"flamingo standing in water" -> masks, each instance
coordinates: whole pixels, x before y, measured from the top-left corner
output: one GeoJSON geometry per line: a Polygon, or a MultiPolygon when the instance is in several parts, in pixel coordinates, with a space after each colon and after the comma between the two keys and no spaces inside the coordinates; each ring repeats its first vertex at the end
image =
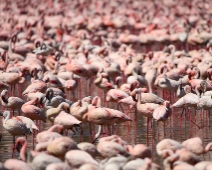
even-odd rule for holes
{"type": "Polygon", "coordinates": [[[24,102],[21,98],[15,97],[11,97],[7,98],[8,90],[3,90],[1,93],[1,102],[3,106],[7,108],[11,108],[13,111],[13,116],[14,114],[14,110],[19,110],[19,116],[20,114],[20,110],[22,106],[24,103],[24,102]]]}
{"type": "Polygon", "coordinates": [[[57,108],[53,108],[49,109],[46,111],[46,115],[47,119],[48,119],[53,123],[56,116],[62,111],[64,111],[69,112],[70,106],[68,103],[64,102],[62,102],[57,108]]]}
{"type": "Polygon", "coordinates": [[[119,124],[128,121],[132,121],[132,119],[122,112],[119,111],[114,109],[106,108],[99,108],[93,107],[83,116],[83,120],[87,122],[94,123],[92,124],[100,125],[97,134],[95,136],[95,140],[93,142],[97,140],[101,134],[101,125],[108,125],[119,124]]]}
{"type": "Polygon", "coordinates": [[[62,132],[63,128],[63,126],[61,125],[55,124],[46,131],[41,132],[37,134],[36,139],[36,140],[38,143],[45,142],[46,142],[53,138],[54,139],[60,137],[62,137],[62,135],[56,132],[53,131],[57,130],[58,132],[62,132]]]}
{"type": "MultiPolygon", "coordinates": [[[[181,98],[170,107],[173,108],[183,108],[182,114],[181,115],[181,119],[185,109],[189,107],[195,107],[196,109],[197,105],[197,104],[199,100],[199,96],[195,94],[191,93],[191,88],[190,86],[186,86],[185,90],[186,94],[186,95],[181,98]]],[[[191,114],[190,117],[190,121],[194,124],[199,128],[200,128],[191,118],[191,114]]]]}
{"type": "Polygon", "coordinates": [[[199,98],[199,100],[197,104],[197,108],[204,109],[201,111],[203,112],[203,110],[206,110],[208,111],[208,124],[210,127],[210,111],[212,107],[212,100],[211,96],[201,96],[203,97],[199,98]]]}
{"type": "Polygon", "coordinates": [[[34,99],[24,104],[21,108],[22,111],[26,116],[27,117],[33,120],[41,120],[45,122],[46,122],[46,118],[45,114],[43,110],[36,106],[34,105],[37,104],[38,98],[34,98],[34,99]]]}
{"type": "Polygon", "coordinates": [[[27,128],[30,129],[30,130],[32,134],[32,144],[33,146],[32,146],[34,150],[34,138],[35,131],[38,132],[39,130],[37,126],[35,124],[30,118],[22,116],[15,116],[22,121],[22,122],[26,124],[27,128]]]}
{"type": "Polygon", "coordinates": [[[3,116],[3,126],[13,137],[13,141],[12,154],[12,158],[13,158],[15,146],[15,136],[20,136],[24,135],[31,134],[30,127],[29,129],[25,123],[23,123],[22,119],[21,119],[17,117],[12,117],[10,120],[10,111],[4,111],[4,113],[0,113],[1,116],[3,116]]]}
{"type": "Polygon", "coordinates": [[[147,126],[147,132],[148,130],[148,126],[150,117],[151,118],[153,118],[153,114],[154,110],[160,106],[161,105],[157,104],[157,101],[160,102],[164,99],[162,99],[162,100],[155,95],[151,93],[149,93],[150,97],[151,98],[146,98],[146,99],[140,96],[142,95],[141,92],[141,88],[137,88],[139,89],[135,89],[131,94],[133,96],[133,100],[137,102],[136,107],[136,111],[137,111],[136,115],[138,113],[146,117],[148,119],[146,120],[147,126]],[[151,101],[155,101],[155,103],[142,102],[142,100],[151,101]],[[136,99],[135,95],[137,94],[138,95],[138,99],[136,99]]]}

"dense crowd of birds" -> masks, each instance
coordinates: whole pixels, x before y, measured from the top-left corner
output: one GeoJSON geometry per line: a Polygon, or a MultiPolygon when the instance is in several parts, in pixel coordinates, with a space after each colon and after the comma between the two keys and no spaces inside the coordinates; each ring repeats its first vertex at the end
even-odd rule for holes
{"type": "Polygon", "coordinates": [[[13,138],[12,158],[0,164],[0,170],[23,170],[67,170],[71,169],[88,170],[173,170],[207,170],[212,169],[212,162],[200,160],[199,155],[204,154],[212,150],[212,142],[204,148],[202,139],[198,137],[191,138],[181,143],[170,139],[164,139],[159,142],[156,147],[157,154],[163,159],[163,165],[158,165],[151,160],[152,152],[146,145],[142,144],[131,145],[117,135],[115,125],[130,121],[137,120],[137,114],[143,115],[147,121],[147,125],[154,120],[164,122],[174,114],[174,108],[182,108],[182,115],[186,114],[185,118],[199,128],[206,126],[196,121],[196,110],[201,109],[201,114],[206,110],[210,121],[210,110],[212,106],[212,42],[211,11],[212,0],[199,1],[174,0],[142,1],[137,0],[109,1],[82,0],[78,1],[52,0],[45,1],[37,0],[16,1],[2,0],[0,8],[0,95],[2,110],[0,114],[2,118],[3,126],[13,138]],[[76,143],[73,138],[67,135],[70,130],[83,136],[83,130],[82,123],[88,123],[92,126],[98,126],[98,131],[94,136],[91,132],[93,143],[86,142],[76,143]],[[41,130],[41,123],[51,122],[52,126],[46,131],[41,130]],[[28,148],[27,135],[32,135],[32,148],[28,148]],[[162,97],[155,94],[156,88],[160,89],[164,92],[162,97]],[[117,109],[110,109],[109,102],[117,103],[117,109]],[[20,159],[14,159],[14,152],[20,152],[20,159]],[[89,96],[84,96],[84,87],[88,88],[89,96]],[[125,112],[123,105],[127,105],[129,109],[125,112]],[[195,115],[192,116],[191,108],[195,109],[195,115]],[[98,95],[94,95],[94,89],[98,89],[98,95]],[[103,132],[107,134],[107,137],[101,137],[103,132]],[[135,110],[133,117],[129,113],[135,110]],[[177,97],[177,102],[173,99],[177,97]]]}

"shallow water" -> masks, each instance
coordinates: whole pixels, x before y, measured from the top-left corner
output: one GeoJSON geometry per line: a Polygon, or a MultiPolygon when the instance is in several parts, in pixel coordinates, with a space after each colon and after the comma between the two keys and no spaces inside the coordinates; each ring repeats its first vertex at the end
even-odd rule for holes
{"type": "MultiPolygon", "coordinates": [[[[152,131],[150,123],[148,131],[147,130],[146,118],[140,115],[137,115],[137,119],[135,121],[135,109],[131,109],[130,115],[133,121],[117,125],[115,125],[115,134],[119,135],[130,144],[135,144],[140,143],[145,144],[149,146],[153,152],[152,160],[157,163],[161,164],[162,160],[157,155],[155,151],[155,147],[158,142],[165,138],[170,138],[181,142],[189,138],[197,136],[203,139],[204,145],[212,141],[212,135],[210,132],[211,129],[208,126],[208,121],[206,112],[203,114],[202,118],[199,110],[196,114],[197,116],[196,123],[202,128],[198,129],[192,122],[185,120],[185,116],[182,117],[182,122],[180,119],[182,109],[174,109],[172,116],[169,120],[165,122],[165,129],[163,122],[157,122],[153,121],[152,131]]],[[[2,134],[2,140],[0,144],[0,161],[3,162],[7,159],[11,158],[12,146],[12,136],[2,127],[2,123],[0,123],[0,130],[2,134]]],[[[79,91],[80,85],[75,92],[75,98],[79,99],[85,96],[92,95],[92,96],[99,95],[102,99],[102,106],[107,106],[103,99],[104,93],[93,85],[89,88],[86,84],[90,83],[83,80],[81,84],[81,89],[81,94],[79,94],[80,90],[79,91]]],[[[80,137],[80,132],[73,134],[70,130],[67,136],[72,136],[74,140],[78,142],[83,141],[87,141],[91,142],[93,139],[90,134],[89,128],[89,124],[83,123],[83,138],[80,137]]],[[[42,131],[48,129],[52,124],[47,121],[47,123],[41,123],[40,130],[42,131]]],[[[28,148],[31,149],[32,147],[32,136],[28,136],[28,148]]],[[[201,156],[201,160],[210,160],[210,154],[208,153],[203,156],[201,156]]],[[[118,105],[115,103],[109,103],[109,107],[116,109],[118,105]]],[[[191,109],[192,120],[194,120],[195,113],[194,109],[191,109]]],[[[97,128],[93,124],[92,128],[93,136],[97,128]]],[[[162,91],[158,90],[155,92],[162,97],[162,91]]],[[[16,150],[15,154],[15,158],[18,158],[20,156],[16,150]]],[[[69,93],[68,98],[73,98],[73,94],[69,93]]],[[[124,110],[126,111],[128,107],[123,106],[124,110]]],[[[210,117],[210,125],[212,123],[210,117]]],[[[174,99],[175,102],[178,99],[174,99]]]]}

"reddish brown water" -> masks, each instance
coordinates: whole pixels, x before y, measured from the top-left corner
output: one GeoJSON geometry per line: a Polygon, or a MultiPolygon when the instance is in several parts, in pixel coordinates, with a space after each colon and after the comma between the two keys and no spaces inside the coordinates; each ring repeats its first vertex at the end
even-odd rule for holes
{"type": "MultiPolygon", "coordinates": [[[[204,118],[200,116],[200,111],[197,112],[197,119],[196,123],[202,128],[198,129],[194,124],[187,120],[185,122],[185,116],[183,116],[182,123],[180,122],[181,109],[174,109],[172,117],[167,121],[165,123],[165,129],[163,122],[157,122],[153,121],[153,126],[151,131],[150,124],[149,125],[149,129],[147,134],[147,129],[146,118],[138,114],[136,121],[134,117],[136,111],[133,109],[130,114],[130,115],[133,120],[132,122],[124,123],[119,125],[115,125],[115,129],[116,129],[115,133],[119,135],[130,144],[135,144],[140,143],[148,145],[152,149],[153,153],[152,159],[157,163],[161,164],[162,160],[158,157],[155,151],[155,147],[158,142],[165,138],[170,138],[176,140],[180,142],[184,141],[186,139],[197,136],[203,139],[205,145],[212,140],[212,135],[208,126],[207,115],[208,114],[204,113],[204,118]]],[[[0,161],[3,162],[7,159],[11,157],[12,136],[2,127],[2,123],[0,123],[1,132],[3,136],[2,140],[0,144],[0,161]]],[[[91,95],[93,96],[98,95],[103,99],[103,93],[98,88],[93,85],[89,88],[86,84],[87,83],[84,79],[81,88],[84,89],[80,91],[82,92],[81,97],[91,95]]],[[[83,126],[84,134],[82,140],[80,136],[80,132],[74,134],[70,131],[67,135],[72,136],[77,142],[84,141],[92,141],[89,130],[89,126],[84,122],[83,126]]],[[[42,123],[40,129],[42,131],[48,129],[52,124],[49,122],[45,123],[42,123]]],[[[202,160],[210,160],[210,154],[208,153],[201,157],[202,160]]],[[[31,149],[32,147],[32,137],[28,136],[29,145],[28,148],[31,149]]],[[[116,109],[117,107],[117,103],[110,103],[109,107],[116,109]]],[[[77,99],[80,97],[79,91],[79,86],[75,95],[77,99]]],[[[162,91],[158,90],[155,92],[160,96],[162,95],[162,91]]],[[[192,116],[193,121],[194,119],[194,109],[191,110],[192,116]]],[[[15,158],[18,158],[18,154],[16,150],[15,154],[15,158]]],[[[123,106],[124,110],[126,111],[128,107],[123,106]]],[[[102,105],[105,106],[104,100],[102,100],[102,105]]],[[[93,126],[93,130],[98,128],[93,126]]],[[[72,99],[72,96],[67,97],[72,99]]],[[[210,124],[212,123],[210,118],[210,124]]]]}

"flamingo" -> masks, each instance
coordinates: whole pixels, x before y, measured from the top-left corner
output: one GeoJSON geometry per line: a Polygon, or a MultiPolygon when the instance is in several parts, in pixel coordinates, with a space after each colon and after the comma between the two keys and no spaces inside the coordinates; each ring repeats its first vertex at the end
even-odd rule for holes
{"type": "Polygon", "coordinates": [[[65,163],[59,162],[55,163],[53,163],[49,164],[46,168],[46,170],[60,169],[62,169],[66,170],[67,168],[67,170],[71,168],[65,163]]]}
{"type": "Polygon", "coordinates": [[[89,163],[96,165],[98,165],[98,162],[91,157],[92,156],[87,153],[87,152],[80,150],[71,150],[67,152],[65,156],[65,159],[68,165],[73,168],[79,168],[82,164],[89,163]]]}
{"type": "Polygon", "coordinates": [[[45,108],[49,109],[53,107],[58,107],[60,103],[65,102],[69,104],[70,106],[74,103],[72,102],[71,101],[64,98],[60,96],[54,96],[54,91],[50,88],[49,87],[46,91],[46,97],[47,99],[45,103],[45,108]]]}
{"type": "Polygon", "coordinates": [[[0,113],[1,116],[3,116],[3,127],[13,136],[13,140],[12,155],[12,159],[14,155],[15,143],[15,136],[20,136],[24,135],[31,134],[30,128],[28,128],[26,124],[21,121],[23,120],[17,117],[12,117],[10,120],[10,111],[7,111],[7,110],[2,113],[0,113]]]}
{"type": "Polygon", "coordinates": [[[142,144],[136,144],[134,147],[130,145],[129,146],[128,144],[126,148],[129,153],[137,158],[141,158],[142,159],[147,158],[151,158],[152,153],[151,152],[151,151],[146,145],[142,144]]]}
{"type": "Polygon", "coordinates": [[[43,80],[37,79],[38,80],[34,80],[25,90],[22,94],[22,95],[26,95],[31,91],[33,91],[45,93],[46,89],[47,89],[47,85],[46,84],[43,80]]]}
{"type": "Polygon", "coordinates": [[[50,153],[50,154],[59,158],[65,159],[64,158],[66,153],[71,150],[77,150],[78,148],[76,142],[72,139],[68,137],[60,137],[58,138],[57,138],[49,142],[47,149],[48,153],[50,153]]]}
{"type": "Polygon", "coordinates": [[[142,88],[136,88],[138,89],[134,89],[131,93],[132,98],[136,101],[137,101],[136,97],[136,93],[138,96],[139,104],[152,103],[158,104],[162,104],[165,100],[156,95],[152,93],[143,93],[143,92],[142,88]]]}
{"type": "Polygon", "coordinates": [[[31,119],[27,117],[21,116],[15,116],[22,121],[22,122],[26,124],[27,128],[31,130],[30,131],[32,134],[32,144],[33,146],[32,146],[34,150],[34,136],[36,130],[38,133],[39,129],[31,119]]]}
{"type": "Polygon", "coordinates": [[[164,139],[162,140],[157,144],[156,149],[158,155],[164,158],[165,158],[169,155],[168,154],[170,155],[177,151],[178,149],[182,149],[183,147],[183,145],[176,141],[171,139],[164,139]]]}
{"type": "Polygon", "coordinates": [[[31,165],[33,169],[45,170],[47,166],[53,163],[58,163],[63,162],[60,159],[53,156],[45,153],[41,153],[34,157],[30,165],[31,165]]]}
{"type": "Polygon", "coordinates": [[[66,129],[70,129],[73,130],[73,127],[77,127],[81,125],[81,121],[77,120],[75,117],[70,114],[66,113],[65,111],[61,111],[58,115],[59,116],[56,116],[54,120],[54,124],[59,124],[63,126],[65,130],[66,129]]]}
{"type": "Polygon", "coordinates": [[[164,103],[158,107],[153,111],[153,118],[157,120],[158,121],[164,121],[166,120],[171,116],[172,112],[171,108],[170,107],[170,102],[168,101],[164,101],[164,103]]]}
{"type": "MultiPolygon", "coordinates": [[[[196,109],[197,105],[197,104],[199,100],[199,96],[195,94],[191,93],[191,88],[190,86],[186,86],[185,93],[186,91],[186,95],[181,98],[170,107],[173,108],[183,108],[183,110],[181,116],[182,117],[183,112],[184,114],[184,109],[186,109],[188,107],[195,107],[196,109]]],[[[190,119],[190,121],[194,124],[199,128],[201,128],[194,122],[192,122],[194,121],[190,119]]]]}
{"type": "Polygon", "coordinates": [[[17,151],[21,154],[20,155],[21,160],[23,160],[25,162],[29,161],[27,160],[26,159],[26,155],[28,156],[29,153],[34,156],[35,155],[37,155],[41,153],[36,151],[31,151],[27,153],[26,152],[28,144],[27,139],[24,137],[18,137],[16,140],[15,144],[16,146],[17,151]]]}
{"type": "Polygon", "coordinates": [[[102,141],[98,143],[97,148],[97,149],[101,156],[105,157],[106,158],[110,157],[115,156],[118,154],[125,156],[129,156],[130,154],[123,146],[115,142],[107,141],[102,141]]]}
{"type": "Polygon", "coordinates": [[[87,142],[82,142],[78,144],[77,143],[77,147],[81,150],[86,151],[88,153],[94,158],[100,155],[99,154],[99,153],[95,145],[87,142]]]}
{"type": "Polygon", "coordinates": [[[46,122],[46,118],[45,114],[43,110],[36,106],[34,105],[37,104],[38,98],[34,98],[33,100],[26,102],[28,103],[23,104],[23,106],[21,108],[22,111],[26,116],[27,117],[33,120],[43,120],[41,121],[46,122]]]}
{"type": "Polygon", "coordinates": [[[30,164],[29,166],[27,163],[17,159],[9,159],[5,161],[4,166],[5,168],[9,169],[24,170],[31,170],[30,164]]]}
{"type": "MultiPolygon", "coordinates": [[[[212,107],[212,100],[211,96],[201,96],[203,97],[199,98],[199,100],[197,104],[197,108],[204,109],[204,110],[208,110],[209,118],[208,119],[210,120],[210,111],[212,107]]],[[[209,127],[210,125],[210,121],[209,122],[209,127]]]]}
{"type": "Polygon", "coordinates": [[[122,112],[119,111],[114,109],[106,108],[97,108],[93,107],[86,113],[85,113],[83,117],[83,121],[90,122],[97,125],[100,125],[97,133],[93,142],[94,142],[98,139],[101,134],[101,125],[108,125],[119,124],[128,121],[132,121],[132,119],[122,112]]]}
{"type": "Polygon", "coordinates": [[[19,116],[20,114],[20,110],[22,106],[24,103],[24,102],[21,98],[15,97],[11,97],[7,98],[8,90],[3,90],[1,93],[1,102],[3,106],[7,108],[11,108],[13,111],[13,116],[14,114],[14,110],[19,110],[19,116]]]}
{"type": "Polygon", "coordinates": [[[204,149],[203,144],[202,138],[201,140],[199,137],[196,137],[188,139],[181,144],[188,150],[197,155],[205,154],[210,151],[212,150],[212,142],[208,143],[205,147],[204,149]]]}
{"type": "Polygon", "coordinates": [[[49,119],[53,124],[53,120],[52,117],[54,117],[55,118],[60,112],[64,110],[64,111],[69,112],[70,106],[68,103],[64,102],[60,103],[60,104],[57,108],[53,108],[49,109],[46,111],[46,115],[47,119],[49,119]]]}
{"type": "Polygon", "coordinates": [[[45,142],[46,142],[53,138],[54,139],[60,137],[61,137],[63,136],[58,133],[53,131],[55,130],[59,130],[57,131],[60,132],[63,130],[63,126],[61,125],[55,124],[57,125],[54,125],[51,127],[46,131],[41,132],[37,134],[36,139],[36,140],[38,143],[45,142]]]}

